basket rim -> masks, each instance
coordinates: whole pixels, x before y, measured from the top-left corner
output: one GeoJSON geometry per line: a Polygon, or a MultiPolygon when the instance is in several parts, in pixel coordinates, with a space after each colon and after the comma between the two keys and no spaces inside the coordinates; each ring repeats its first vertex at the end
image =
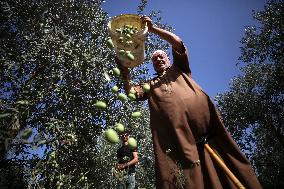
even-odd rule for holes
{"type": "MultiPolygon", "coordinates": [[[[121,15],[117,15],[111,18],[108,23],[107,26],[108,29],[111,33],[112,29],[112,22],[115,20],[125,16],[125,17],[129,16],[130,17],[134,17],[140,20],[141,16],[137,14],[119,14],[121,15]]],[[[143,29],[140,29],[142,30],[134,34],[134,36],[144,35],[148,32],[148,28],[146,24],[142,24],[143,29]]],[[[118,34],[117,34],[114,32],[111,34],[117,37],[118,36],[120,35],[118,34]]]]}
{"type": "Polygon", "coordinates": [[[110,22],[120,17],[126,16],[130,16],[135,17],[140,19],[141,16],[137,15],[139,14],[134,14],[129,13],[125,14],[120,14],[112,17],[110,21],[110,22]]]}
{"type": "MultiPolygon", "coordinates": [[[[137,14],[119,14],[121,15],[117,15],[113,17],[109,20],[108,24],[107,24],[109,29],[111,29],[111,26],[112,22],[122,17],[127,17],[127,16],[139,19],[140,21],[140,18],[142,17],[137,14]]],[[[145,25],[144,23],[143,25],[145,25]]]]}

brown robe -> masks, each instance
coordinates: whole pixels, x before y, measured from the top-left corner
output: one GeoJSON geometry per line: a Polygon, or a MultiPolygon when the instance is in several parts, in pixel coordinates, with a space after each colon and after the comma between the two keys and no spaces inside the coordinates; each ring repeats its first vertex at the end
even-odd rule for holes
{"type": "Polygon", "coordinates": [[[188,54],[186,48],[184,48],[184,53],[179,53],[173,49],[173,64],[164,74],[153,79],[149,82],[151,89],[149,93],[144,93],[142,89],[142,84],[133,88],[137,91],[138,100],[143,100],[148,99],[150,111],[150,122],[153,140],[155,159],[156,185],[156,189],[172,189],[176,188],[193,189],[222,189],[237,188],[233,183],[220,168],[203,146],[198,143],[203,136],[208,136],[209,144],[222,158],[227,166],[247,189],[255,189],[262,188],[249,162],[240,150],[230,135],[226,130],[212,102],[208,96],[192,78],[188,60],[188,54]]]}

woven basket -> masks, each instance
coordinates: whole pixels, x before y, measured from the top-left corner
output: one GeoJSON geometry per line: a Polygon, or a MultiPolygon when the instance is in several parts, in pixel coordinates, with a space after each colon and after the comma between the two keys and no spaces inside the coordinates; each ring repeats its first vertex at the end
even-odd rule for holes
{"type": "Polygon", "coordinates": [[[109,32],[113,42],[116,53],[118,58],[125,67],[129,67],[129,68],[138,66],[144,62],[145,42],[147,31],[148,33],[148,27],[143,24],[142,23],[139,15],[131,14],[121,14],[123,15],[116,16],[111,19],[111,21],[109,21],[108,26],[109,32]],[[133,34],[131,39],[133,43],[131,46],[127,46],[126,44],[122,43],[120,43],[118,39],[119,39],[120,35],[116,32],[116,29],[123,28],[124,26],[125,25],[130,25],[138,28],[138,32],[134,34],[133,34]],[[119,49],[123,49],[126,51],[131,51],[135,58],[132,62],[126,57],[118,53],[119,49]]]}

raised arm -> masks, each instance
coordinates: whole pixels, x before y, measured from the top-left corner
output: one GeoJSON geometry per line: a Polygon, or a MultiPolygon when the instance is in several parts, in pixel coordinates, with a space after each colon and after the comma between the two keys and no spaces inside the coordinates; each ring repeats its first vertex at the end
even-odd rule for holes
{"type": "Polygon", "coordinates": [[[176,35],[171,32],[168,31],[161,28],[159,28],[153,25],[152,21],[149,17],[145,16],[142,16],[141,19],[144,24],[145,21],[148,27],[148,31],[157,35],[161,38],[165,40],[170,43],[175,50],[182,53],[183,51],[184,53],[184,47],[180,38],[176,35]]]}
{"type": "Polygon", "coordinates": [[[191,71],[189,65],[188,53],[187,50],[182,41],[178,36],[173,33],[153,25],[152,21],[149,17],[145,16],[141,17],[142,22],[146,22],[146,23],[148,27],[148,31],[153,33],[157,35],[161,38],[165,40],[169,43],[171,44],[173,51],[173,63],[178,67],[184,72],[188,74],[191,74],[191,71]]]}
{"type": "Polygon", "coordinates": [[[129,94],[130,91],[132,86],[130,84],[130,79],[129,72],[128,68],[123,66],[120,62],[120,61],[116,56],[115,60],[118,66],[121,71],[122,75],[123,83],[124,86],[123,86],[126,93],[129,94]]]}

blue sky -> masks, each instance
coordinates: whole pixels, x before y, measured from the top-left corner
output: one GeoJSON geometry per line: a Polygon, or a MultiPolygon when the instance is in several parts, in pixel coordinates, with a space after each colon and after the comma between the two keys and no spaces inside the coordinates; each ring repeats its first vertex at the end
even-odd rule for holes
{"type": "MultiPolygon", "coordinates": [[[[236,65],[238,58],[241,54],[240,49],[240,41],[244,33],[245,26],[257,25],[257,23],[252,17],[252,10],[263,10],[264,6],[267,1],[263,0],[233,0],[229,1],[225,0],[179,0],[175,1],[165,0],[149,0],[145,11],[156,10],[161,10],[162,22],[167,24],[175,28],[174,33],[178,35],[184,42],[188,48],[190,53],[190,61],[193,77],[212,99],[219,93],[222,93],[229,89],[229,84],[231,79],[240,72],[236,65]]],[[[107,0],[103,5],[104,10],[112,17],[119,14],[132,13],[137,13],[137,8],[140,2],[139,0],[107,0]]]]}

